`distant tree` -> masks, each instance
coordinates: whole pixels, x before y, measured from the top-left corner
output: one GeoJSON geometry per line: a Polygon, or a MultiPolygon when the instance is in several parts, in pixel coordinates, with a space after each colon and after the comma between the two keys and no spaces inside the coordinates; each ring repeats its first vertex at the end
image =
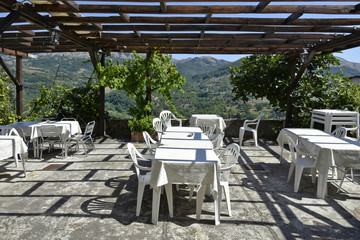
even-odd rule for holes
{"type": "MultiPolygon", "coordinates": [[[[242,59],[241,66],[235,66],[230,68],[231,74],[230,78],[231,82],[234,86],[235,99],[240,99],[244,101],[248,101],[250,96],[257,98],[267,98],[272,106],[278,107],[282,111],[290,111],[285,114],[291,118],[285,120],[287,126],[309,126],[312,110],[319,108],[329,108],[354,110],[358,110],[360,103],[359,86],[351,84],[350,81],[341,74],[330,74],[330,67],[333,65],[339,65],[339,61],[331,54],[327,54],[314,57],[307,69],[295,86],[291,85],[291,68],[289,60],[283,55],[253,55],[242,59]]],[[[296,73],[302,64],[301,58],[298,58],[296,64],[296,73]]]]}
{"type": "Polygon", "coordinates": [[[134,118],[141,119],[150,116],[152,112],[152,96],[154,92],[159,92],[164,98],[170,107],[172,111],[176,112],[171,95],[171,90],[176,89],[183,92],[182,87],[185,84],[185,80],[176,69],[176,66],[170,62],[171,56],[166,54],[162,54],[157,50],[148,52],[145,58],[133,51],[134,58],[125,60],[122,65],[116,61],[108,60],[104,66],[98,65],[97,67],[100,85],[120,90],[125,90],[128,96],[134,98],[136,106],[130,107],[130,112],[134,118]]]}

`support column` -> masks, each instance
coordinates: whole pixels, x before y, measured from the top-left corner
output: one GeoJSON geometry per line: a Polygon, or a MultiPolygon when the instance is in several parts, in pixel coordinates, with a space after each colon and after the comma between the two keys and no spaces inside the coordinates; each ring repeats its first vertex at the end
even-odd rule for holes
{"type": "Polygon", "coordinates": [[[22,60],[22,56],[16,56],[16,80],[18,84],[16,86],[16,114],[20,116],[22,116],[23,112],[23,73],[22,60]]]}
{"type": "MultiPolygon", "coordinates": [[[[105,88],[106,87],[100,86],[99,106],[99,112],[100,110],[99,117],[99,134],[100,136],[104,136],[105,134],[105,88]]],[[[105,66],[105,54],[103,54],[101,55],[101,59],[100,61],[102,66],[105,66]]]]}

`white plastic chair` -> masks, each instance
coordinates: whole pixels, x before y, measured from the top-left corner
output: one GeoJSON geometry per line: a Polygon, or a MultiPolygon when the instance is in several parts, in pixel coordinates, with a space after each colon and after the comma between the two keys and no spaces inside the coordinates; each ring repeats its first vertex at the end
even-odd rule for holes
{"type": "Polygon", "coordinates": [[[158,136],[158,140],[160,141],[163,133],[165,124],[163,122],[160,118],[154,118],[153,121],[153,127],[156,132],[157,132],[158,136]]]}
{"type": "Polygon", "coordinates": [[[66,118],[62,118],[61,121],[78,121],[74,118],[70,118],[64,117],[66,118]]]}
{"type": "MultiPolygon", "coordinates": [[[[13,129],[10,129],[6,135],[9,136],[16,136],[21,137],[17,130],[15,128],[11,128],[13,129]]],[[[25,159],[23,159],[23,155],[22,157],[20,153],[19,155],[22,162],[23,169],[25,177],[27,176],[25,164],[25,159]]],[[[16,167],[18,167],[18,158],[17,156],[13,156],[15,161],[16,167]]]]}
{"type": "Polygon", "coordinates": [[[142,154],[138,152],[134,145],[132,143],[128,143],[127,145],[129,153],[134,164],[138,180],[137,202],[136,209],[136,216],[139,216],[140,214],[141,207],[144,190],[145,186],[150,184],[151,168],[151,167],[140,166],[137,161],[137,157],[144,158],[145,158],[142,154]],[[140,170],[146,171],[146,174],[140,174],[140,170]]]}
{"type": "Polygon", "coordinates": [[[352,182],[353,180],[354,182],[353,177],[353,169],[360,169],[360,164],[352,164],[351,167],[347,167],[342,171],[344,171],[342,175],[341,181],[338,187],[337,193],[339,192],[343,183],[347,173],[350,169],[351,173],[352,182]]]}
{"type": "Polygon", "coordinates": [[[297,153],[301,153],[298,155],[305,155],[297,146],[291,138],[287,135],[286,134],[288,144],[290,149],[291,161],[290,169],[289,170],[287,182],[289,182],[295,168],[295,177],[294,188],[294,192],[298,192],[299,187],[304,167],[305,168],[310,168],[311,170],[312,179],[312,183],[315,183],[316,177],[316,168],[315,164],[316,162],[314,158],[310,157],[302,157],[296,156],[295,149],[297,153]]]}
{"type": "Polygon", "coordinates": [[[179,122],[179,125],[181,128],[182,124],[182,120],[176,117],[171,111],[167,110],[164,110],[160,113],[159,118],[164,122],[165,126],[171,126],[169,127],[173,126],[171,124],[171,120],[175,120],[179,122]]]}
{"type": "Polygon", "coordinates": [[[95,150],[95,146],[92,138],[92,134],[95,127],[95,121],[92,121],[88,123],[83,134],[76,135],[70,138],[69,141],[76,141],[76,149],[79,150],[79,142],[81,142],[83,146],[84,151],[87,157],[87,154],[88,156],[85,145],[86,141],[90,141],[92,145],[92,146],[95,150]]]}
{"type": "Polygon", "coordinates": [[[243,139],[245,131],[249,131],[252,132],[254,138],[255,146],[258,146],[258,142],[257,131],[260,121],[263,115],[263,113],[260,113],[260,114],[256,119],[252,120],[245,120],[243,126],[244,127],[240,127],[239,132],[239,145],[241,146],[243,142],[243,139]],[[250,127],[248,126],[255,126],[254,128],[250,127]]]}
{"type": "Polygon", "coordinates": [[[220,134],[219,132],[213,140],[211,140],[211,141],[213,145],[213,149],[218,156],[218,153],[222,146],[223,142],[223,141],[225,134],[224,132],[220,132],[220,134]]]}
{"type": "Polygon", "coordinates": [[[143,132],[143,137],[145,141],[149,151],[149,153],[148,157],[144,156],[147,158],[149,158],[153,159],[155,155],[155,149],[152,148],[151,144],[157,144],[158,142],[151,138],[150,134],[148,132],[144,131],[143,132]]]}
{"type": "Polygon", "coordinates": [[[222,163],[220,167],[220,186],[223,186],[219,190],[219,199],[221,202],[222,192],[222,188],[224,189],[225,196],[227,207],[228,215],[232,217],[231,210],[230,198],[229,185],[229,180],[230,172],[233,166],[237,163],[240,152],[240,147],[237,143],[233,143],[229,145],[224,149],[224,151],[219,155],[219,159],[223,162],[222,163]]]}
{"type": "Polygon", "coordinates": [[[212,139],[212,137],[215,131],[217,126],[215,122],[215,121],[210,120],[207,120],[199,122],[198,126],[209,139],[212,139]]]}
{"type": "Polygon", "coordinates": [[[332,135],[342,138],[346,137],[347,129],[344,127],[339,127],[335,129],[331,134],[332,135]]]}
{"type": "Polygon", "coordinates": [[[40,145],[40,158],[42,158],[42,154],[44,149],[44,143],[48,142],[49,146],[48,151],[50,152],[54,145],[55,144],[59,144],[61,147],[62,152],[62,156],[63,158],[67,156],[67,141],[69,136],[69,132],[62,134],[61,130],[55,125],[43,125],[39,127],[40,136],[41,140],[40,145]]]}

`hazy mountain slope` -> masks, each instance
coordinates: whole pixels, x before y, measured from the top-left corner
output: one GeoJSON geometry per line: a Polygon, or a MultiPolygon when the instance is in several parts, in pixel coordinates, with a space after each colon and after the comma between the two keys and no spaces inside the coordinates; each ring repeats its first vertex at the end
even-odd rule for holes
{"type": "MultiPolygon", "coordinates": [[[[179,72],[186,77],[187,81],[184,87],[185,93],[180,93],[174,92],[174,97],[175,103],[180,113],[188,118],[193,112],[202,113],[215,113],[220,114],[227,118],[230,117],[242,117],[250,114],[250,108],[260,108],[262,103],[258,101],[248,104],[232,101],[233,96],[231,92],[232,87],[229,80],[229,67],[235,65],[241,64],[241,59],[235,62],[231,62],[215,59],[211,57],[197,57],[180,60],[172,59],[177,66],[179,72]]],[[[70,87],[82,87],[89,77],[93,77],[93,65],[89,62],[89,57],[88,53],[50,53],[48,54],[35,54],[36,59],[23,59],[24,99],[25,104],[38,96],[40,86],[50,87],[58,84],[70,87]]],[[[111,116],[119,118],[129,118],[128,111],[129,106],[134,104],[133,100],[126,97],[124,92],[115,90],[107,92],[106,97],[106,108],[110,113],[111,116]]],[[[352,63],[340,58],[341,67],[332,67],[332,72],[339,72],[342,68],[345,76],[360,76],[360,63],[352,63]]],[[[155,96],[154,101],[154,115],[158,114],[162,109],[166,108],[164,101],[160,96],[155,96]]],[[[131,58],[132,55],[127,53],[112,53],[111,58],[115,59],[121,62],[126,59],[131,58]]],[[[3,56],[3,58],[14,74],[15,72],[15,57],[3,56]]],[[[28,108],[24,105],[24,109],[28,108]]]]}

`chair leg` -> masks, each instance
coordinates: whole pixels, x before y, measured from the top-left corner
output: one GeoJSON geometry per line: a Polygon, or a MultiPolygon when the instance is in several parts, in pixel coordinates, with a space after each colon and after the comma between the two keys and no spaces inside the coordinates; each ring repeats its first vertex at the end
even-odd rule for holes
{"type": "Polygon", "coordinates": [[[197,193],[196,204],[196,219],[199,220],[201,215],[202,207],[205,194],[206,188],[206,186],[202,185],[199,189],[197,193]]]}
{"type": "Polygon", "coordinates": [[[348,169],[346,168],[345,167],[344,173],[342,175],[341,181],[338,188],[337,192],[338,194],[340,190],[346,175],[346,173],[348,169]]]}
{"type": "Polygon", "coordinates": [[[296,165],[295,170],[295,179],[294,188],[294,192],[298,192],[299,187],[302,175],[302,174],[304,167],[302,166],[296,165]]]}
{"type": "Polygon", "coordinates": [[[257,135],[257,131],[253,131],[253,135],[255,144],[255,146],[258,146],[258,140],[257,135]]]}
{"type": "Polygon", "coordinates": [[[84,151],[86,155],[87,156],[88,156],[86,148],[84,141],[81,141],[83,146],[84,151]]]}
{"type": "Polygon", "coordinates": [[[243,140],[245,129],[240,128],[239,133],[239,145],[241,146],[243,142],[243,140]]]}
{"type": "Polygon", "coordinates": [[[195,185],[189,185],[189,201],[193,200],[192,199],[195,187],[195,185]]]}
{"type": "Polygon", "coordinates": [[[353,168],[350,168],[351,178],[354,183],[354,181],[353,168]]]}
{"type": "Polygon", "coordinates": [[[145,182],[138,182],[138,187],[137,198],[136,215],[137,216],[141,215],[140,214],[141,207],[143,195],[145,186],[145,182]]]}
{"type": "Polygon", "coordinates": [[[289,171],[287,181],[288,182],[290,182],[290,179],[292,175],[295,168],[295,165],[292,161],[289,169],[289,171]]]}
{"type": "MultiPolygon", "coordinates": [[[[230,216],[232,216],[231,210],[230,195],[228,182],[222,182],[221,185],[223,186],[225,195],[226,202],[227,206],[228,214],[230,216]]],[[[220,199],[219,199],[220,201],[222,200],[220,199]]]]}
{"type": "Polygon", "coordinates": [[[312,183],[314,184],[316,181],[316,171],[317,173],[316,167],[312,167],[314,168],[311,168],[311,173],[312,183]]]}

